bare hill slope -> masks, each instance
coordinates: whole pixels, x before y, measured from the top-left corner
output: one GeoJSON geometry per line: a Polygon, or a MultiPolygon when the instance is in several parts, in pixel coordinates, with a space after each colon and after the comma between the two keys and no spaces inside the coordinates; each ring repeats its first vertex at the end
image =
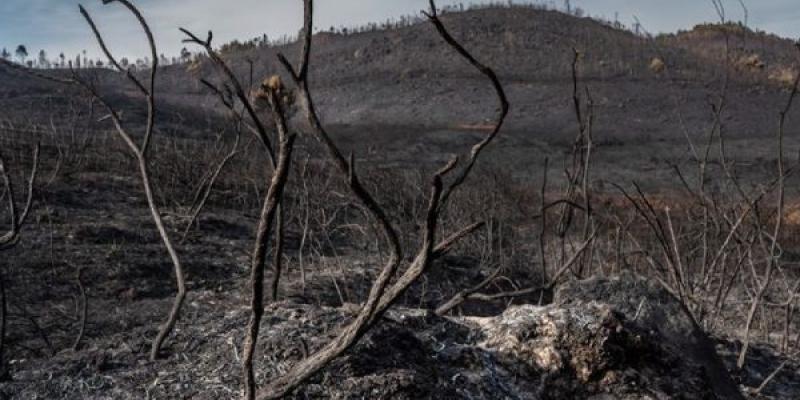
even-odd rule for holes
{"type": "MultiPolygon", "coordinates": [[[[573,113],[571,65],[575,49],[580,52],[579,75],[593,95],[596,115],[595,132],[599,164],[608,166],[618,180],[651,168],[671,175],[668,164],[686,156],[686,135],[696,138],[705,134],[712,123],[711,102],[720,94],[725,70],[719,41],[724,30],[702,25],[693,31],[654,39],[646,39],[595,20],[527,7],[501,7],[446,14],[443,20],[464,45],[496,69],[506,86],[513,107],[496,153],[522,173],[545,156],[569,150],[577,129],[573,113]],[[664,62],[667,68],[659,73],[649,68],[656,57],[664,62]]],[[[432,26],[422,23],[401,28],[353,34],[317,33],[312,58],[312,86],[324,119],[350,148],[368,157],[372,145],[389,149],[390,157],[379,160],[390,165],[446,158],[480,135],[483,122],[496,110],[495,100],[484,80],[458,58],[436,35],[432,26]]],[[[777,114],[785,96],[779,74],[791,76],[794,55],[791,41],[756,33],[748,36],[730,28],[732,53],[731,82],[723,121],[732,154],[746,165],[757,164],[767,158],[777,114]],[[767,66],[762,70],[741,63],[753,57],[767,66]]],[[[165,67],[159,78],[162,130],[182,135],[206,135],[224,122],[212,116],[222,114],[215,99],[198,82],[198,78],[218,79],[209,62],[202,62],[193,69],[183,65],[165,67]]],[[[33,102],[30,97],[52,96],[39,85],[17,76],[11,90],[0,88],[0,119],[16,119],[23,113],[54,112],[59,102],[33,102]]],[[[225,54],[237,73],[246,78],[252,61],[254,79],[282,72],[275,57],[280,51],[294,58],[300,50],[297,44],[241,49],[225,54]]],[[[116,101],[127,102],[134,92],[122,89],[119,79],[104,73],[102,81],[116,101]]],[[[790,122],[788,134],[790,145],[798,132],[790,122]]]]}

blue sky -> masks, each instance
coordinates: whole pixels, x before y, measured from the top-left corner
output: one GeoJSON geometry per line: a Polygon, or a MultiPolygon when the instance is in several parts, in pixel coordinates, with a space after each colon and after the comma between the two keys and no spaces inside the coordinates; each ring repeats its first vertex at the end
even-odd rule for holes
{"type": "MultiPolygon", "coordinates": [[[[244,39],[268,34],[271,38],[290,33],[296,33],[301,23],[301,0],[133,0],[149,20],[157,38],[160,53],[176,55],[183,46],[177,27],[181,26],[200,33],[214,30],[217,44],[237,38],[244,39]]],[[[92,57],[98,56],[99,50],[78,11],[79,0],[0,0],[0,47],[7,47],[11,53],[18,44],[25,44],[32,55],[44,48],[52,58],[62,51],[71,59],[85,48],[92,57]]],[[[717,20],[710,0],[571,0],[573,6],[581,7],[591,14],[613,19],[617,16],[621,22],[630,26],[635,15],[651,33],[667,32],[690,27],[697,23],[717,20]]],[[[427,6],[427,0],[318,0],[316,22],[319,27],[348,26],[416,13],[427,6]]],[[[146,55],[146,48],[135,22],[119,3],[103,6],[100,0],[85,0],[80,2],[90,11],[116,53],[122,56],[134,57],[146,55]]],[[[796,0],[744,0],[749,8],[749,25],[793,39],[800,36],[800,2],[796,0]]],[[[741,20],[743,15],[738,0],[724,0],[730,20],[741,20]]],[[[565,0],[533,0],[562,8],[565,0]]],[[[439,0],[438,5],[466,3],[471,1],[439,0]]]]}

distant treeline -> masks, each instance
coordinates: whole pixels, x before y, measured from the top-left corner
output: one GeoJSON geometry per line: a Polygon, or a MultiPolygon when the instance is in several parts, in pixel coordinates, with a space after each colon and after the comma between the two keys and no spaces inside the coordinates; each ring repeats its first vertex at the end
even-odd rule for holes
{"type": "MultiPolygon", "coordinates": [[[[445,6],[439,11],[444,14],[478,10],[519,8],[561,12],[579,18],[590,18],[602,24],[615,29],[628,31],[638,36],[651,37],[635,17],[630,25],[620,22],[618,12],[612,20],[605,16],[590,15],[582,8],[573,6],[571,0],[549,0],[519,1],[507,0],[505,1],[485,1],[477,3],[460,3],[445,6]]],[[[50,57],[44,50],[40,50],[36,57],[30,56],[25,45],[19,44],[13,54],[6,48],[1,49],[0,57],[34,68],[48,69],[55,68],[103,68],[108,67],[103,60],[94,60],[88,57],[86,50],[72,57],[68,57],[62,52],[55,58],[50,57]]],[[[392,18],[382,22],[373,22],[362,25],[348,26],[332,26],[327,29],[318,29],[318,32],[344,36],[405,28],[424,22],[424,18],[420,13],[392,18]]],[[[245,41],[235,40],[220,46],[220,53],[230,54],[267,47],[281,47],[295,42],[302,35],[302,31],[295,35],[284,35],[274,38],[265,34],[245,41]]],[[[159,57],[159,66],[195,63],[203,57],[183,48],[178,56],[167,56],[163,54],[159,57]]],[[[150,62],[148,57],[131,60],[123,57],[119,62],[123,67],[138,70],[149,68],[150,62]]]]}

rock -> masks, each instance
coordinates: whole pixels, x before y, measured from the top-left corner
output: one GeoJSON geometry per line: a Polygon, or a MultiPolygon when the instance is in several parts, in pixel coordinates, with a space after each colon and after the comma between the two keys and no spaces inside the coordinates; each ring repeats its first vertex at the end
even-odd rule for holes
{"type": "Polygon", "coordinates": [[[661,343],[658,339],[629,322],[611,306],[596,302],[579,305],[537,307],[529,305],[512,307],[498,317],[467,319],[479,326],[485,337],[478,346],[493,354],[506,374],[515,377],[512,384],[520,398],[560,399],[565,398],[598,399],[606,398],[621,399],[713,399],[720,398],[713,393],[702,366],[682,356],[680,352],[661,343]]]}
{"type": "Polygon", "coordinates": [[[797,73],[794,68],[780,66],[774,69],[769,75],[769,80],[770,80],[780,85],[788,88],[793,86],[797,73]]]}
{"type": "Polygon", "coordinates": [[[762,61],[758,54],[753,54],[749,55],[740,57],[737,64],[741,68],[746,70],[755,71],[762,70],[766,68],[766,63],[762,61]]]}
{"type": "Polygon", "coordinates": [[[354,349],[331,365],[319,380],[295,393],[295,398],[322,396],[339,399],[371,398],[376,399],[448,398],[459,399],[698,399],[732,399],[716,394],[703,365],[696,363],[680,349],[662,340],[658,334],[644,329],[608,304],[593,301],[581,304],[540,306],[524,305],[509,308],[499,316],[485,318],[473,317],[443,318],[413,310],[396,309],[384,321],[368,333],[354,349]]]}
{"type": "Polygon", "coordinates": [[[691,362],[702,366],[717,396],[726,399],[743,399],[742,395],[716,352],[714,343],[697,324],[683,305],[671,294],[657,283],[630,275],[623,275],[619,277],[607,278],[595,278],[567,283],[558,289],[555,295],[554,304],[559,307],[585,306],[597,302],[603,302],[627,317],[630,322],[659,341],[668,351],[677,354],[691,362]]]}

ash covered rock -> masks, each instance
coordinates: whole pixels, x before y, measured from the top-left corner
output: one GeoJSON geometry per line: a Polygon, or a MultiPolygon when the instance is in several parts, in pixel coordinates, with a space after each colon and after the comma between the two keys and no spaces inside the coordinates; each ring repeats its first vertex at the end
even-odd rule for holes
{"type": "Polygon", "coordinates": [[[659,399],[674,398],[697,399],[716,399],[702,367],[685,358],[626,320],[609,305],[593,302],[582,306],[521,306],[511,308],[496,318],[468,319],[478,326],[486,337],[477,345],[495,357],[509,380],[508,387],[515,387],[519,398],[561,399],[568,398],[603,399],[659,399]]]}
{"type": "Polygon", "coordinates": [[[298,391],[295,398],[384,399],[446,398],[454,399],[724,399],[714,393],[711,382],[702,365],[685,356],[682,351],[632,322],[608,305],[596,301],[581,305],[519,306],[510,308],[499,316],[487,318],[466,317],[449,319],[426,315],[417,310],[398,310],[372,331],[348,354],[335,362],[312,384],[298,391]]]}
{"type": "Polygon", "coordinates": [[[726,399],[743,399],[739,387],[732,379],[716,351],[714,343],[698,325],[683,305],[658,283],[639,277],[627,274],[613,277],[597,277],[585,280],[566,283],[555,294],[554,304],[560,307],[583,306],[596,301],[603,302],[624,315],[638,328],[648,333],[670,352],[677,354],[691,362],[702,366],[717,396],[726,399]]]}

